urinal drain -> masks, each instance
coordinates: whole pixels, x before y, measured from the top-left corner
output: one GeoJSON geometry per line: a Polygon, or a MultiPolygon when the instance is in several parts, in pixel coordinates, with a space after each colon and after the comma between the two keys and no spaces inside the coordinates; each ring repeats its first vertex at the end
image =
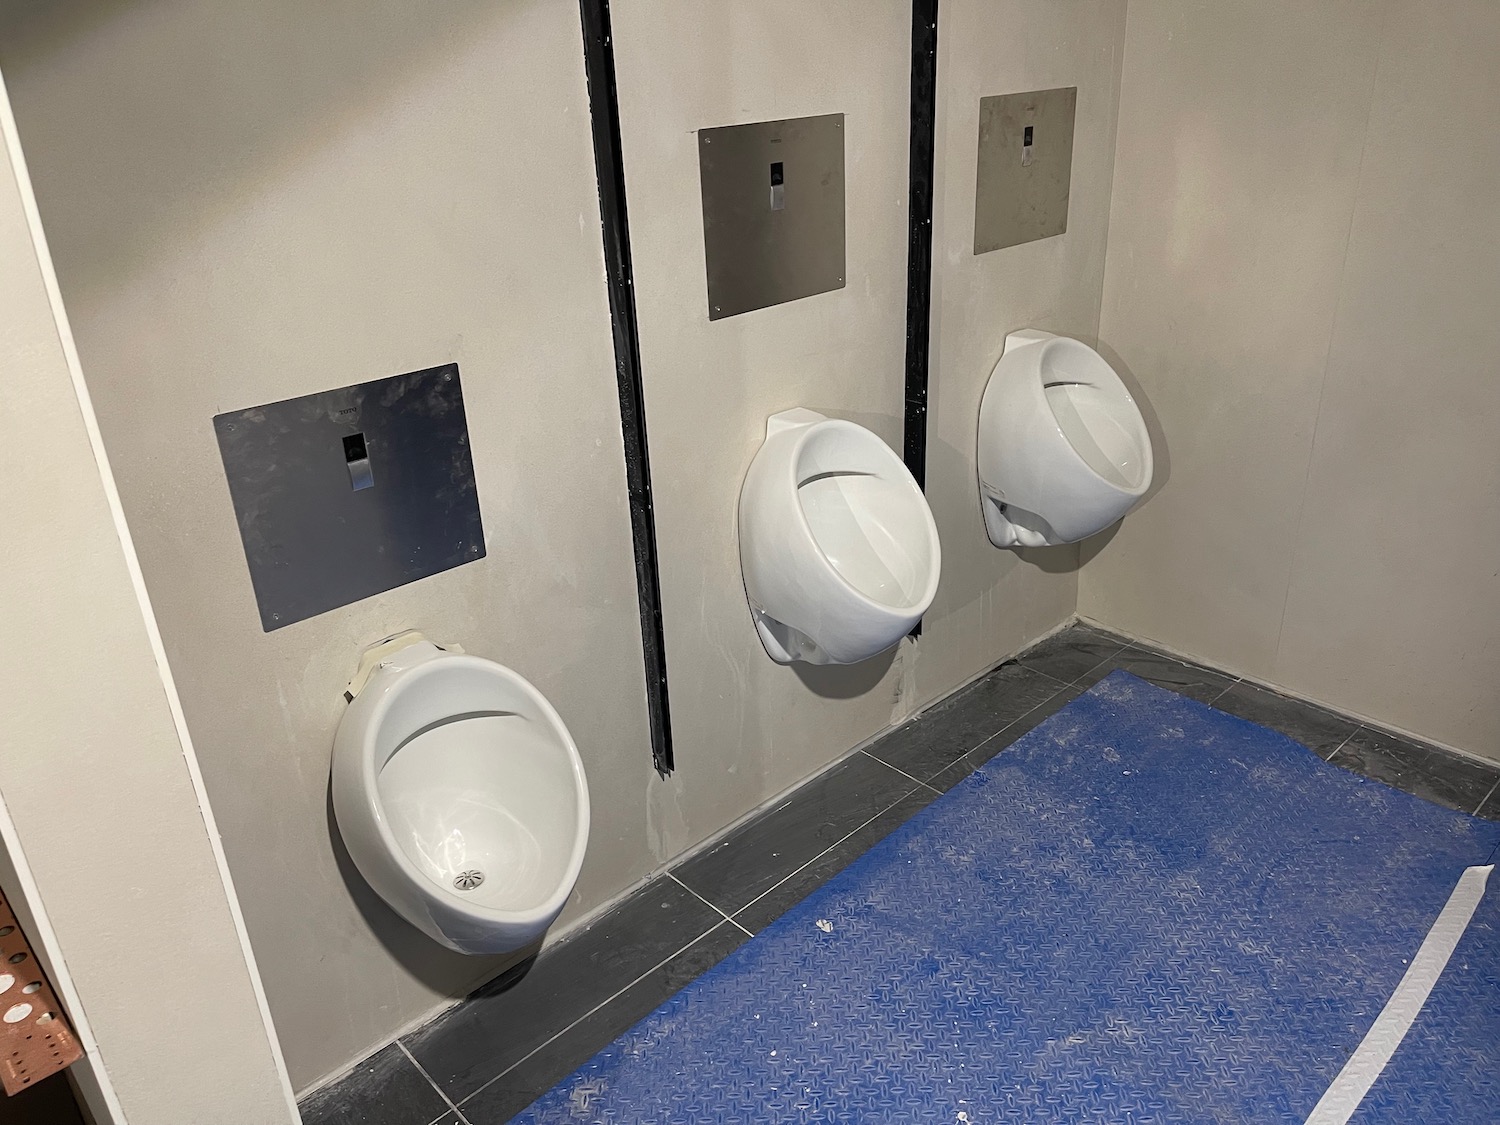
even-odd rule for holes
{"type": "Polygon", "coordinates": [[[467,891],[475,889],[483,883],[484,879],[483,873],[475,868],[460,873],[453,881],[455,888],[461,891],[467,891]]]}

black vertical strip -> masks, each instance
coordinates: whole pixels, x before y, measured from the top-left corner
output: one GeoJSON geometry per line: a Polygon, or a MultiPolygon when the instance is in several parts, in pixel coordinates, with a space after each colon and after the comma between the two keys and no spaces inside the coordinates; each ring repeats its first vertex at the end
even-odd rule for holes
{"type": "Polygon", "coordinates": [[[665,777],[674,767],[670,722],[658,563],[630,247],[616,81],[608,0],[580,0],[585,62],[602,221],[603,243],[611,314],[640,612],[650,737],[656,769],[665,777]]]}
{"type": "MultiPolygon", "coordinates": [[[[905,381],[904,462],[918,484],[925,490],[931,301],[933,183],[934,171],[938,0],[913,0],[910,90],[909,171],[909,228],[905,381]]],[[[912,634],[920,635],[920,620],[912,634]]]]}

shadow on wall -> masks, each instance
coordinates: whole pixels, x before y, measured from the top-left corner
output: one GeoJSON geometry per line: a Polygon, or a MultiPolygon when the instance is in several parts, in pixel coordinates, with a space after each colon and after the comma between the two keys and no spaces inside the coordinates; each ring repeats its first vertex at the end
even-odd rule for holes
{"type": "MultiPolygon", "coordinates": [[[[33,174],[53,176],[91,205],[72,208],[73,222],[48,234],[72,285],[103,291],[166,240],[206,228],[234,210],[238,201],[362,120],[385,112],[403,99],[403,80],[430,71],[432,59],[463,53],[485,22],[520,19],[533,4],[342,2],[306,6],[295,0],[265,0],[243,6],[200,0],[0,0],[0,66],[13,92],[65,103],[45,116],[68,121],[87,135],[57,147],[33,174]],[[67,47],[71,65],[90,67],[90,83],[69,83],[75,73],[50,58],[67,47]],[[111,153],[112,176],[100,178],[93,159],[100,150],[111,153]],[[159,117],[144,131],[136,115],[140,104],[150,104],[159,117]],[[164,19],[194,30],[177,38],[158,33],[164,19]],[[267,72],[267,59],[297,59],[301,64],[267,72]],[[204,41],[234,45],[234,51],[204,52],[204,41]],[[32,84],[17,79],[33,66],[42,80],[32,84]],[[131,222],[119,221],[121,199],[129,200],[131,222]],[[103,87],[117,96],[101,101],[90,95],[103,87]]],[[[45,218],[48,184],[38,181],[37,191],[45,218]]],[[[22,143],[45,144],[48,139],[23,133],[22,143]]],[[[31,115],[16,106],[22,125],[31,115]]]]}
{"type": "MultiPolygon", "coordinates": [[[[1133,511],[1149,503],[1168,483],[1172,473],[1170,449],[1161,421],[1150,400],[1145,394],[1138,378],[1115,350],[1101,342],[1096,345],[1096,350],[1116,372],[1134,399],[1140,411],[1150,438],[1154,463],[1152,483],[1133,511]]],[[[1079,565],[1083,566],[1101,554],[1104,548],[1118,533],[1123,521],[1119,521],[1079,544],[1079,565]]]]}
{"type": "Polygon", "coordinates": [[[818,696],[831,699],[845,699],[859,697],[876,688],[894,663],[901,647],[900,643],[884,652],[853,665],[813,665],[799,661],[790,666],[807,688],[818,696]]]}
{"type": "Polygon", "coordinates": [[[362,918],[385,950],[416,979],[436,993],[456,999],[467,994],[478,985],[534,958],[541,948],[542,937],[520,951],[492,956],[473,956],[450,951],[422,933],[394,912],[365,881],[345,847],[336,821],[330,786],[326,807],[327,828],[339,873],[362,918]]]}
{"type": "MultiPolygon", "coordinates": [[[[969,508],[960,533],[980,544],[994,558],[993,566],[980,566],[945,568],[942,578],[942,589],[946,605],[951,609],[968,605],[993,592],[997,583],[1018,566],[1030,566],[1050,574],[1064,574],[1076,571],[1078,565],[1076,548],[1072,545],[1018,550],[997,549],[990,541],[984,527],[974,448],[962,450],[949,443],[928,438],[928,482],[950,482],[969,508]]],[[[975,414],[973,440],[977,442],[978,418],[975,414]]]]}

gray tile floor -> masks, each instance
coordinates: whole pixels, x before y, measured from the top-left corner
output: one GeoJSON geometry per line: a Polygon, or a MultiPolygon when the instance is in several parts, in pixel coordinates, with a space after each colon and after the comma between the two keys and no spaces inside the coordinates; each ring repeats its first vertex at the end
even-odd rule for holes
{"type": "Polygon", "coordinates": [[[1414,742],[1080,623],[1042,642],[868,746],[640,889],[586,929],[568,938],[531,963],[476,992],[456,1008],[372,1056],[344,1080],[307,1098],[301,1107],[306,1125],[497,1125],[506,1121],[692,979],[707,970],[945,791],[1115,669],[1285,733],[1336,764],[1452,808],[1500,820],[1500,769],[1414,742]]]}

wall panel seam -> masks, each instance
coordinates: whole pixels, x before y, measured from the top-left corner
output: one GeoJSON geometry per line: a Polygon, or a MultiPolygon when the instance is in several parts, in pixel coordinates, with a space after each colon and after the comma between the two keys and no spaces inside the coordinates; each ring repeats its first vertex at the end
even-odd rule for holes
{"type": "Polygon", "coordinates": [[[1308,493],[1311,485],[1319,432],[1321,426],[1329,367],[1348,288],[1348,271],[1350,246],[1363,185],[1380,70],[1386,51],[1386,36],[1391,0],[1382,4],[1375,62],[1371,69],[1365,121],[1361,142],[1361,150],[1351,197],[1337,284],[1338,288],[1333,312],[1329,322],[1327,344],[1318,377],[1318,394],[1313,413],[1313,428],[1308,442],[1305,474],[1297,499],[1298,508],[1289,551],[1290,555],[1282,599],[1282,607],[1272,657],[1272,669],[1279,674],[1285,628],[1290,608],[1291,591],[1304,554],[1303,539],[1308,493]]]}

